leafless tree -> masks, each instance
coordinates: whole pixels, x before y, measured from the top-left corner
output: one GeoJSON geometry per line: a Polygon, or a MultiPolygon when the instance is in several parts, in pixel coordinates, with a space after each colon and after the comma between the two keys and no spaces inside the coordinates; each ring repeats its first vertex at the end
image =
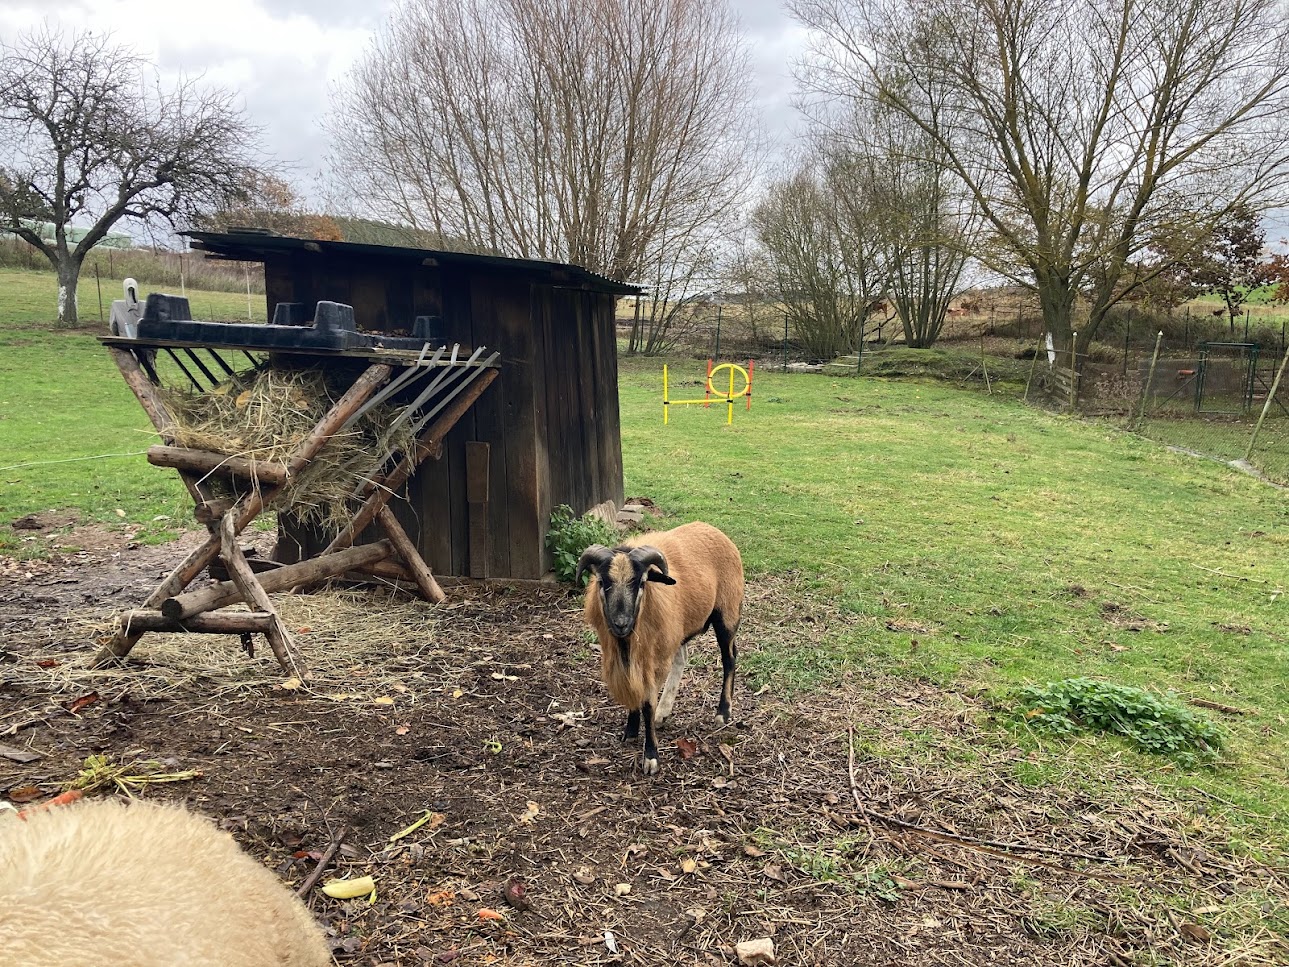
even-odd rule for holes
{"type": "Polygon", "coordinates": [[[795,335],[809,356],[825,360],[858,347],[868,316],[885,294],[887,278],[879,240],[871,228],[874,218],[867,180],[855,164],[828,164],[812,157],[792,178],[772,184],[753,213],[753,224],[776,275],[780,297],[795,335]]]}
{"type": "Polygon", "coordinates": [[[76,286],[85,255],[122,219],[179,221],[205,210],[245,181],[259,137],[228,93],[185,78],[166,89],[150,77],[143,59],[105,37],[83,32],[68,36],[49,28],[39,28],[0,48],[0,228],[26,240],[47,257],[58,275],[58,321],[77,322],[76,286]],[[52,225],[52,240],[40,231],[41,223],[52,225]]]}
{"type": "Polygon", "coordinates": [[[801,76],[817,98],[880,101],[916,123],[976,203],[991,233],[977,253],[987,265],[1035,291],[1050,332],[1069,345],[1080,298],[1087,312],[1078,330],[1080,348],[1086,345],[1112,306],[1150,278],[1133,269],[1137,256],[1161,235],[1201,237],[1239,205],[1261,210],[1285,201],[1289,152],[1289,19],[1281,0],[790,0],[790,9],[818,40],[801,76]]]}
{"type": "Polygon", "coordinates": [[[741,33],[723,0],[589,0],[571,5],[528,0],[405,0],[338,93],[333,104],[334,171],[367,212],[512,255],[570,261],[615,279],[647,283],[660,307],[679,301],[753,183],[745,164],[757,141],[751,110],[752,86],[741,33]]]}

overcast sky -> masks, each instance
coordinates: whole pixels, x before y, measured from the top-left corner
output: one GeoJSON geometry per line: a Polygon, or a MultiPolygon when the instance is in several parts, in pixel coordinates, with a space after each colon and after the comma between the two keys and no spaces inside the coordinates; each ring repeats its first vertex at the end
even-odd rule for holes
{"type": "MultiPolygon", "coordinates": [[[[322,126],[330,90],[339,82],[391,8],[391,0],[224,0],[197,2],[178,0],[0,0],[0,39],[6,40],[44,20],[68,29],[110,30],[117,40],[130,44],[166,72],[202,73],[213,82],[242,94],[250,117],[264,128],[266,145],[275,157],[294,166],[297,185],[312,196],[326,147],[322,126]]],[[[796,119],[791,104],[791,62],[801,48],[803,33],[775,0],[731,0],[744,24],[752,50],[763,113],[770,134],[780,146],[791,142],[796,119]]]]}

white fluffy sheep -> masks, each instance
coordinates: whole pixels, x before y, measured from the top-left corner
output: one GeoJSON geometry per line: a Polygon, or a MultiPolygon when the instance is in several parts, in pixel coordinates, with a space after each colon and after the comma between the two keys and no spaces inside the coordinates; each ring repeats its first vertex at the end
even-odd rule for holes
{"type": "Polygon", "coordinates": [[[644,726],[643,770],[649,775],[660,771],[654,725],[670,715],[687,659],[687,642],[710,627],[714,629],[721,653],[723,682],[716,715],[722,724],[730,721],[737,648],[733,639],[739,627],[744,593],[744,574],[739,550],[725,534],[708,524],[695,522],[667,531],[640,535],[613,549],[595,545],[583,552],[576,573],[592,572],[585,596],[584,617],[600,640],[602,677],[612,697],[629,711],[623,739],[636,740],[642,721],[644,726]]]}
{"type": "Polygon", "coordinates": [[[73,804],[33,813],[25,820],[0,818],[0,961],[31,967],[321,967],[333,963],[321,929],[304,906],[274,874],[239,849],[232,837],[202,817],[177,807],[103,800],[73,804]]]}

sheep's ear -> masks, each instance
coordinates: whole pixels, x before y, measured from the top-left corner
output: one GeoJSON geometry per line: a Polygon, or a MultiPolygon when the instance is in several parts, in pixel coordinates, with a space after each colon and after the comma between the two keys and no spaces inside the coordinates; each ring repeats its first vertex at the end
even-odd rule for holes
{"type": "Polygon", "coordinates": [[[597,570],[607,564],[612,556],[612,551],[602,545],[596,544],[587,548],[580,557],[575,574],[574,581],[575,587],[581,587],[583,574],[588,568],[597,570]]]}
{"type": "Polygon", "coordinates": [[[630,553],[632,559],[646,568],[645,580],[671,585],[677,583],[670,577],[668,566],[664,555],[658,548],[648,545],[642,545],[633,549],[630,553]]]}
{"type": "Polygon", "coordinates": [[[674,585],[677,583],[675,579],[671,577],[666,573],[652,566],[646,573],[646,580],[667,585],[674,585]]]}

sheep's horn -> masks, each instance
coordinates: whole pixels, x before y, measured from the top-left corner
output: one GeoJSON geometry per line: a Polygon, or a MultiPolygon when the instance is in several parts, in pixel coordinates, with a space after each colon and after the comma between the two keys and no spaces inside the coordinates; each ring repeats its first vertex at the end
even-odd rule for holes
{"type": "Polygon", "coordinates": [[[587,568],[599,568],[612,559],[612,551],[603,545],[595,544],[585,550],[578,561],[574,581],[575,586],[580,587],[582,582],[582,575],[587,568]]]}
{"type": "Polygon", "coordinates": [[[656,566],[664,576],[669,576],[668,567],[665,557],[658,548],[648,545],[642,545],[633,549],[629,555],[633,560],[645,566],[646,570],[651,566],[656,566]]]}

